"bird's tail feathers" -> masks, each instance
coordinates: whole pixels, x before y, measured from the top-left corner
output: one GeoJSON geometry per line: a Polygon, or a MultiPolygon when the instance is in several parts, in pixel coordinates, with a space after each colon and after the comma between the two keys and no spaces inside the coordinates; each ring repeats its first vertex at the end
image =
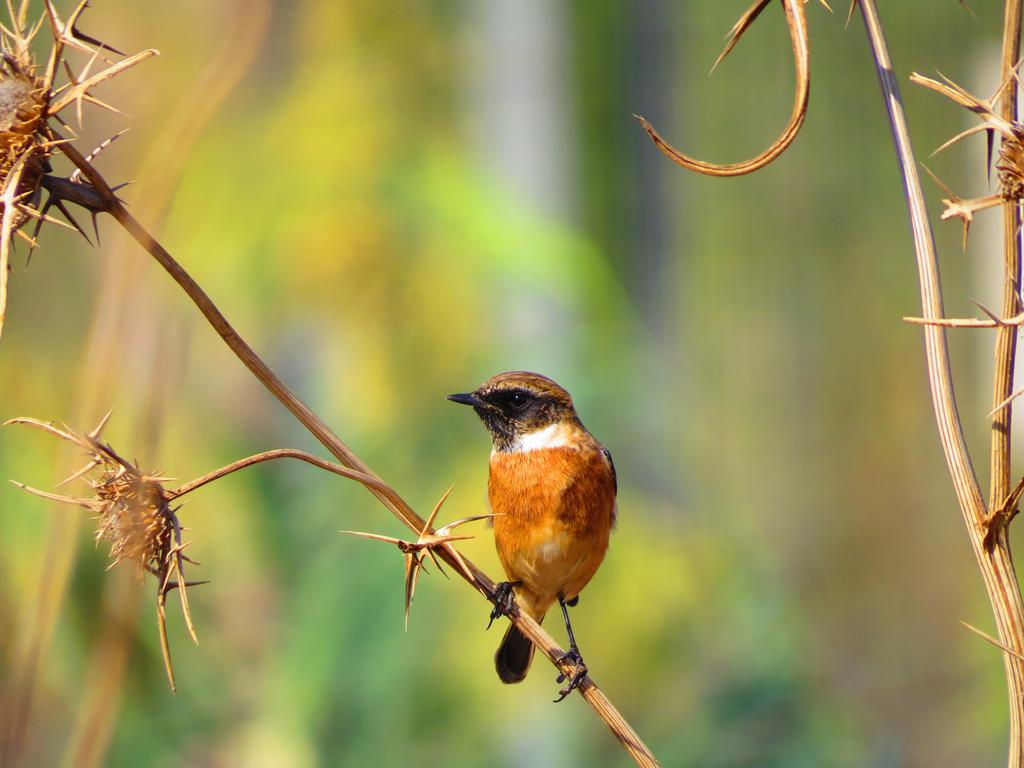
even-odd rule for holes
{"type": "MultiPolygon", "coordinates": [[[[495,666],[499,677],[503,683],[510,684],[518,683],[525,679],[533,658],[535,646],[514,624],[510,624],[495,655],[495,666]]],[[[541,616],[536,619],[540,624],[545,617],[541,616]]]]}

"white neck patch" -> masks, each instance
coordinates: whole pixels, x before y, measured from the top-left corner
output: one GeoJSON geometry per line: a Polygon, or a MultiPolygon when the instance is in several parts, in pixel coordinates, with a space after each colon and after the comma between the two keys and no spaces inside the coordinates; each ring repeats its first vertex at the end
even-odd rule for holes
{"type": "Polygon", "coordinates": [[[520,435],[512,445],[510,452],[526,452],[561,447],[570,445],[570,438],[569,431],[563,424],[555,423],[541,429],[528,433],[520,435]]]}

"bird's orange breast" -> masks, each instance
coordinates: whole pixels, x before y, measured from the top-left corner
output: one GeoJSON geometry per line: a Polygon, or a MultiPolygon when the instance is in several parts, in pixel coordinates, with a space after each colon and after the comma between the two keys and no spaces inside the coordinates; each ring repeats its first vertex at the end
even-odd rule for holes
{"type": "Polygon", "coordinates": [[[580,446],[563,446],[520,452],[493,452],[490,463],[489,498],[493,514],[496,548],[510,581],[522,581],[522,587],[517,589],[520,601],[535,618],[541,617],[561,593],[568,600],[574,598],[591,579],[604,557],[615,512],[615,473],[598,443],[580,446]]]}

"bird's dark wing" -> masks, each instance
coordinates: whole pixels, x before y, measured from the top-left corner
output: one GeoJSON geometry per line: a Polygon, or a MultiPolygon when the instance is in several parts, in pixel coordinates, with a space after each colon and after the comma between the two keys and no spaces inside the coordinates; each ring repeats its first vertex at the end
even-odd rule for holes
{"type": "Polygon", "coordinates": [[[610,451],[606,448],[602,448],[602,453],[607,460],[612,473],[613,483],[616,494],[617,494],[617,475],[614,463],[610,451]]]}

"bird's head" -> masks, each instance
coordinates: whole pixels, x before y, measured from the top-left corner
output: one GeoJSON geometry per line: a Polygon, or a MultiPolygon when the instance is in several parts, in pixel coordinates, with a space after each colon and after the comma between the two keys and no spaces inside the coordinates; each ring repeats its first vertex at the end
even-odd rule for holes
{"type": "Polygon", "coordinates": [[[449,395],[448,399],[458,403],[472,406],[490,433],[495,451],[502,452],[528,450],[532,447],[550,447],[562,439],[561,427],[582,427],[568,392],[554,381],[537,373],[521,371],[512,371],[499,374],[489,379],[473,392],[449,395]]]}

